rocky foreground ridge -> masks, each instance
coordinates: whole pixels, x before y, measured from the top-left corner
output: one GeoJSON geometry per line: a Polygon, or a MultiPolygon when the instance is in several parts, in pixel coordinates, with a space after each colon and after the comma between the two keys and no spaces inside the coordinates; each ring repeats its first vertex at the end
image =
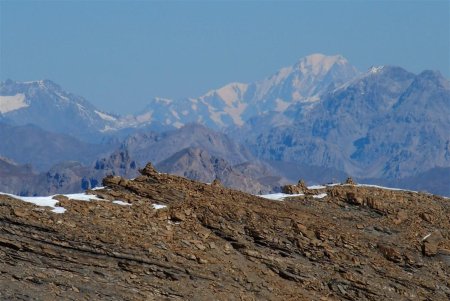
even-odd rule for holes
{"type": "Polygon", "coordinates": [[[104,179],[105,189],[87,191],[103,199],[79,202],[59,195],[59,205],[67,210],[61,214],[0,194],[0,300],[449,300],[450,293],[450,200],[428,194],[391,190],[347,184],[309,189],[301,183],[297,196],[278,201],[269,200],[223,187],[216,181],[210,185],[156,172],[149,164],[134,181],[111,176],[104,179]]]}

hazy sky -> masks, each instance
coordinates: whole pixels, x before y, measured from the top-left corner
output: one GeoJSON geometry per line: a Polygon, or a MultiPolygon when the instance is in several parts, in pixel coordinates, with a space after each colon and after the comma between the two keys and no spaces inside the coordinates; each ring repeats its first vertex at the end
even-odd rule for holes
{"type": "Polygon", "coordinates": [[[176,2],[128,1],[0,1],[0,79],[26,80],[51,79],[68,91],[83,96],[103,110],[118,113],[129,113],[141,110],[147,101],[154,96],[168,97],[199,96],[207,91],[233,81],[248,82],[264,78],[282,67],[294,64],[298,59],[312,53],[341,54],[359,69],[364,70],[373,65],[396,64],[416,73],[426,69],[439,70],[450,79],[450,1],[257,1],[180,1],[176,2]]]}

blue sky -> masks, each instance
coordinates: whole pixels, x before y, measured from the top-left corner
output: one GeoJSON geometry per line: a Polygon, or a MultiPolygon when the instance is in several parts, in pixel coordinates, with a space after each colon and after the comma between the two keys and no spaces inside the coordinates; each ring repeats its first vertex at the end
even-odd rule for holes
{"type": "Polygon", "coordinates": [[[170,2],[140,1],[10,1],[0,0],[0,79],[26,80],[51,79],[67,90],[83,96],[103,110],[118,113],[131,113],[141,110],[149,99],[155,96],[167,97],[200,96],[208,90],[234,81],[249,82],[263,78],[311,53],[341,54],[359,69],[364,70],[373,65],[398,65],[416,73],[426,69],[439,70],[450,79],[450,1],[233,1],[174,1],[170,2]]]}

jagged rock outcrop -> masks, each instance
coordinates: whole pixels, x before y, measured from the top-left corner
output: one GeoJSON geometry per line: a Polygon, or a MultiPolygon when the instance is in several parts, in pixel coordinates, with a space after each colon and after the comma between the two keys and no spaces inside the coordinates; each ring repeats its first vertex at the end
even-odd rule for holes
{"type": "Polygon", "coordinates": [[[288,194],[298,194],[310,192],[306,185],[304,181],[304,180],[300,179],[297,185],[286,185],[281,188],[282,192],[288,194]]]}
{"type": "Polygon", "coordinates": [[[148,165],[136,179],[129,180],[116,176],[104,178],[105,189],[89,191],[103,199],[89,202],[58,197],[59,202],[67,211],[62,215],[0,194],[0,299],[9,300],[39,299],[54,300],[144,300],[373,300],[420,299],[447,300],[450,296],[450,208],[448,200],[427,194],[348,185],[326,187],[326,197],[319,198],[309,195],[278,201],[272,201],[216,185],[209,185],[156,171],[148,165]]]}
{"type": "Polygon", "coordinates": [[[352,177],[348,177],[345,182],[345,184],[352,185],[356,185],[356,183],[353,179],[352,177]]]}
{"type": "Polygon", "coordinates": [[[147,163],[145,167],[144,168],[139,170],[140,174],[144,176],[154,176],[158,174],[158,173],[155,168],[152,164],[153,163],[147,163]]]}

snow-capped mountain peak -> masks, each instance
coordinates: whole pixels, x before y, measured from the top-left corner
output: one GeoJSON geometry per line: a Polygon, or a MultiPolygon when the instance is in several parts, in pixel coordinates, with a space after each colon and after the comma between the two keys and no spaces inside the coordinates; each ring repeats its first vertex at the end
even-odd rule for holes
{"type": "Polygon", "coordinates": [[[237,101],[238,101],[242,100],[243,96],[247,90],[248,88],[248,84],[240,83],[234,82],[236,83],[231,83],[224,86],[216,90],[212,90],[208,92],[203,96],[200,98],[205,98],[214,96],[218,96],[220,98],[225,102],[227,106],[231,106],[237,101]]]}
{"type": "Polygon", "coordinates": [[[24,108],[28,107],[30,105],[24,100],[26,99],[24,94],[22,93],[16,93],[18,94],[7,96],[0,96],[0,112],[1,114],[10,112],[24,108]]]}
{"type": "Polygon", "coordinates": [[[149,125],[155,129],[179,128],[186,124],[194,122],[203,124],[211,128],[216,129],[232,126],[241,126],[253,116],[274,112],[282,113],[291,105],[297,103],[305,103],[305,107],[311,108],[320,101],[320,96],[355,76],[359,73],[346,59],[339,55],[328,56],[321,54],[314,54],[301,59],[292,66],[285,67],[267,78],[251,83],[233,82],[212,90],[199,97],[172,99],[157,97],[151,100],[145,109],[139,115],[121,117],[108,114],[98,109],[81,97],[66,92],[58,85],[48,80],[21,82],[6,81],[0,84],[0,118],[8,118],[18,125],[32,122],[45,129],[55,131],[55,130],[79,136],[86,132],[99,133],[111,132],[119,129],[149,125]]]}
{"type": "Polygon", "coordinates": [[[152,112],[152,122],[177,127],[192,122],[198,122],[216,129],[231,126],[242,126],[250,117],[271,112],[283,112],[291,105],[298,102],[307,104],[309,108],[320,100],[320,96],[354,77],[360,73],[341,55],[328,56],[321,54],[314,54],[303,58],[294,65],[282,68],[274,74],[264,79],[251,83],[230,83],[220,88],[209,91],[202,96],[195,98],[186,98],[174,100],[166,100],[162,102],[160,98],[154,98],[142,114],[152,112]]]}
{"type": "Polygon", "coordinates": [[[49,80],[43,80],[20,82],[9,80],[0,83],[0,119],[16,125],[24,125],[32,123],[45,130],[69,134],[81,138],[91,137],[94,139],[99,133],[99,131],[107,126],[114,127],[116,122],[116,118],[97,109],[90,103],[83,98],[65,91],[57,84],[49,80]]]}
{"type": "Polygon", "coordinates": [[[374,74],[381,72],[384,67],[385,66],[373,66],[369,69],[369,73],[374,74]]]}
{"type": "Polygon", "coordinates": [[[303,73],[309,73],[316,76],[322,74],[329,72],[333,65],[337,64],[344,65],[349,63],[343,56],[339,55],[328,56],[318,53],[303,57],[294,67],[299,70],[303,73]]]}

